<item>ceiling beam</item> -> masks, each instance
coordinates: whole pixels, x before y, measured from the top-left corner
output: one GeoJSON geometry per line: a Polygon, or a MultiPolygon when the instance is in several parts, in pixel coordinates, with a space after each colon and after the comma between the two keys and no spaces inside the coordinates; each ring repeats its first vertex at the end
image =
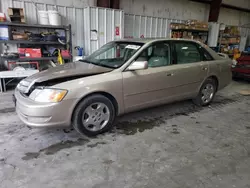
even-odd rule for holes
{"type": "Polygon", "coordinates": [[[210,5],[209,19],[207,20],[210,22],[217,22],[219,18],[220,9],[222,1],[223,0],[213,0],[210,5]]]}
{"type": "MultiPolygon", "coordinates": [[[[231,9],[240,11],[245,12],[246,12],[250,13],[250,9],[249,8],[245,8],[236,6],[223,3],[221,3],[221,7],[231,9]]],[[[208,4],[210,5],[212,1],[213,0],[189,0],[191,1],[201,3],[208,4]]]]}
{"type": "Polygon", "coordinates": [[[101,7],[110,8],[110,0],[97,0],[97,7],[101,7]]]}
{"type": "Polygon", "coordinates": [[[115,9],[119,9],[120,1],[121,0],[97,0],[97,6],[100,7],[111,8],[115,9]]]}

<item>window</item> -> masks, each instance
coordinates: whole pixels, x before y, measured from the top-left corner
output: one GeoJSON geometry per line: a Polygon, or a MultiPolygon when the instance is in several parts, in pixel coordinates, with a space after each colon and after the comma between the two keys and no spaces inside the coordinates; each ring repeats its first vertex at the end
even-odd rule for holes
{"type": "Polygon", "coordinates": [[[175,47],[177,59],[177,64],[182,64],[198,62],[202,61],[201,55],[196,45],[196,44],[189,42],[177,42],[179,43],[175,43],[175,47]]]}
{"type": "Polygon", "coordinates": [[[115,45],[110,45],[109,49],[108,49],[100,54],[100,55],[95,58],[98,59],[115,59],[119,58],[125,60],[129,59],[136,51],[135,47],[136,48],[139,49],[140,47],[141,46],[133,45],[129,45],[125,43],[118,43],[115,45]]]}
{"type": "Polygon", "coordinates": [[[149,47],[141,53],[139,57],[138,56],[137,61],[148,61],[148,66],[151,67],[158,67],[170,65],[170,48],[169,44],[162,42],[158,43],[157,43],[149,47]]]}
{"type": "Polygon", "coordinates": [[[80,60],[86,63],[88,63],[100,66],[111,68],[117,68],[121,66],[131,57],[140,49],[143,44],[144,43],[128,42],[111,42],[103,46],[92,54],[83,60],[80,60]]]}
{"type": "Polygon", "coordinates": [[[207,50],[202,47],[200,47],[201,51],[202,52],[204,57],[203,60],[206,61],[213,61],[214,59],[209,53],[207,50]]]}

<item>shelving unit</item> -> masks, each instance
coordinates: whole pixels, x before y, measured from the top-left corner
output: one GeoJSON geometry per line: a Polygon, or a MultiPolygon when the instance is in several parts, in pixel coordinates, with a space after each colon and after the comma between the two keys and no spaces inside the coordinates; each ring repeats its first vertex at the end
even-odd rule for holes
{"type": "MultiPolygon", "coordinates": [[[[8,59],[8,61],[25,62],[28,61],[40,61],[53,60],[57,60],[57,57],[42,57],[40,58],[22,58],[12,59],[8,59]]],[[[72,58],[64,57],[65,60],[69,60],[72,58]]],[[[4,58],[3,58],[3,59],[7,60],[4,58]]]]}
{"type": "Polygon", "coordinates": [[[71,28],[71,26],[70,25],[66,26],[61,25],[63,26],[46,25],[32,24],[21,23],[5,22],[0,22],[0,25],[8,26],[21,27],[36,28],[51,29],[66,29],[66,30],[71,28]]]}
{"type": "Polygon", "coordinates": [[[172,29],[172,31],[184,31],[193,32],[197,32],[208,33],[208,29],[172,29]]]}
{"type": "Polygon", "coordinates": [[[33,45],[31,44],[40,45],[38,44],[43,45],[65,45],[58,42],[42,41],[37,41],[21,40],[0,40],[0,43],[9,44],[29,44],[33,45]]]}
{"type": "MultiPolygon", "coordinates": [[[[192,39],[196,40],[196,38],[199,38],[204,40],[201,42],[207,43],[208,37],[208,30],[206,29],[202,30],[204,29],[172,29],[172,32],[181,32],[181,34],[182,36],[184,32],[191,33],[193,34],[191,34],[193,38],[188,38],[191,36],[183,36],[180,38],[185,38],[192,39]]],[[[173,39],[173,36],[172,37],[173,39]]]]}
{"type": "Polygon", "coordinates": [[[189,20],[184,23],[172,23],[170,24],[171,28],[171,38],[179,38],[192,39],[197,40],[204,43],[207,43],[208,37],[208,27],[207,23],[196,21],[198,20],[189,20]]]}
{"type": "MultiPolygon", "coordinates": [[[[7,44],[17,45],[18,47],[31,48],[39,48],[41,49],[48,46],[52,46],[56,48],[65,49],[63,50],[68,50],[71,55],[72,53],[72,42],[71,25],[65,26],[40,25],[34,24],[17,23],[5,22],[0,22],[0,26],[8,26],[8,32],[9,40],[0,40],[0,44],[9,45],[7,44]],[[44,30],[51,32],[51,30],[64,30],[66,40],[66,44],[61,43],[58,41],[43,41],[17,40],[13,40],[12,31],[15,30],[26,30],[33,29],[31,30],[37,29],[39,33],[44,30]]],[[[39,66],[37,66],[35,70],[29,70],[29,69],[21,71],[8,70],[8,71],[0,71],[0,91],[4,92],[6,89],[5,79],[11,79],[11,81],[16,78],[22,78],[31,75],[40,70],[44,70],[43,68],[48,66],[49,64],[55,66],[55,65],[52,61],[56,62],[59,57],[53,57],[49,56],[39,57],[35,58],[31,57],[8,58],[0,56],[0,61],[8,61],[8,68],[11,62],[30,62],[27,64],[31,64],[31,62],[38,62],[39,66]],[[6,76],[7,72],[9,74],[6,76]]],[[[64,60],[68,61],[72,61],[72,55],[69,57],[63,57],[64,60]]]]}
{"type": "Polygon", "coordinates": [[[225,30],[226,31],[220,31],[218,43],[219,51],[226,54],[231,58],[233,58],[236,53],[237,55],[239,48],[241,36],[239,34],[238,27],[234,26],[227,26],[225,30]]]}
{"type": "MultiPolygon", "coordinates": [[[[19,46],[27,45],[34,48],[37,47],[41,47],[50,45],[54,45],[63,47],[65,49],[69,50],[70,54],[72,54],[72,42],[71,25],[65,26],[42,25],[34,24],[16,23],[8,22],[0,22],[0,26],[8,26],[9,40],[0,40],[0,43],[6,44],[15,44],[19,46]],[[24,29],[26,30],[30,28],[31,29],[41,29],[56,30],[56,29],[60,30],[64,30],[65,32],[66,41],[69,41],[65,44],[63,44],[57,41],[39,41],[19,40],[13,40],[12,35],[12,30],[16,28],[20,29],[24,29]]],[[[57,57],[42,57],[40,58],[27,58],[11,59],[8,60],[12,61],[40,61],[53,60],[57,60],[57,57]]],[[[68,58],[63,58],[63,59],[72,61],[72,57],[68,58]]],[[[4,59],[5,60],[9,61],[7,60],[9,59],[4,59]]]]}

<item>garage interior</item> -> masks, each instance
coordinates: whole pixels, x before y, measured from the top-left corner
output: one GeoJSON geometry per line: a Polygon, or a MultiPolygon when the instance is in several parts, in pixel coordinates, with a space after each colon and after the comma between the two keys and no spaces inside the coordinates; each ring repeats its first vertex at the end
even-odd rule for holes
{"type": "MultiPolygon", "coordinates": [[[[250,0],[109,0],[1,0],[0,7],[0,188],[7,188],[47,187],[74,188],[82,187],[91,188],[160,188],[164,187],[173,188],[206,188],[225,187],[250,188],[250,97],[250,67],[250,0]],[[172,41],[191,40],[210,48],[224,60],[230,61],[230,84],[217,92],[211,103],[205,107],[194,105],[191,100],[177,101],[125,114],[117,117],[111,130],[93,137],[78,133],[73,127],[62,128],[38,127],[28,126],[20,120],[16,111],[14,90],[22,80],[52,69],[62,70],[52,74],[67,72],[73,62],[83,61],[104,45],[115,40],[149,41],[154,39],[160,40],[168,39],[172,41]]],[[[111,52],[118,57],[121,51],[111,52]]],[[[130,49],[139,50],[134,44],[130,49]]],[[[124,86],[113,86],[119,88],[124,86]]]]}

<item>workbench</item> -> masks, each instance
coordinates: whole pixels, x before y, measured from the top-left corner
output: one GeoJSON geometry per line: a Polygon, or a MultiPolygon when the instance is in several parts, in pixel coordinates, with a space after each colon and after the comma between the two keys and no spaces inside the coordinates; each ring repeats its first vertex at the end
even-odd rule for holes
{"type": "Polygon", "coordinates": [[[11,79],[20,78],[24,78],[32,75],[40,71],[36,70],[18,70],[16,71],[0,71],[0,92],[5,92],[6,90],[6,86],[8,83],[7,84],[5,83],[5,79],[11,79]]]}

